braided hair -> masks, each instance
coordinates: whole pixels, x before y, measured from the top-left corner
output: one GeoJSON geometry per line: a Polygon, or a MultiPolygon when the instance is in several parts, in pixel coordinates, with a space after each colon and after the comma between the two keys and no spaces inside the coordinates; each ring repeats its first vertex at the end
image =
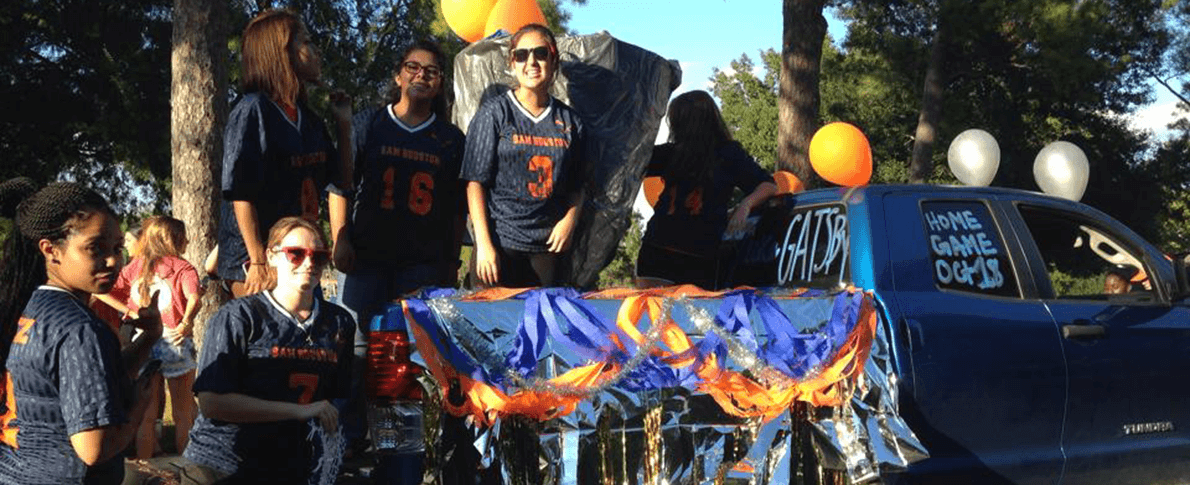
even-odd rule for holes
{"type": "Polygon", "coordinates": [[[77,183],[53,183],[39,190],[31,179],[22,177],[0,183],[0,217],[13,219],[13,227],[4,244],[3,256],[0,260],[0,368],[4,367],[20,316],[36,288],[47,281],[46,261],[38,246],[39,240],[49,240],[56,245],[61,244],[92,215],[102,212],[115,216],[104,198],[89,188],[77,183]]]}

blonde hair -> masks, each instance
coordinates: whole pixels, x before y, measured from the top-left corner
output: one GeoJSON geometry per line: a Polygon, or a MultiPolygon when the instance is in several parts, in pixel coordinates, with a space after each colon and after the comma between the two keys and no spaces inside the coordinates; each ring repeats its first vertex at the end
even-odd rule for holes
{"type": "Polygon", "coordinates": [[[283,9],[271,9],[260,13],[248,24],[243,33],[241,46],[243,81],[242,86],[245,92],[263,92],[272,100],[279,104],[295,106],[298,101],[305,101],[305,87],[295,70],[293,64],[293,48],[292,43],[299,34],[305,32],[305,28],[296,14],[291,11],[283,9]]]}
{"type": "Polygon", "coordinates": [[[138,276],[140,283],[138,291],[139,302],[148,302],[150,298],[150,288],[157,264],[166,257],[172,256],[179,257],[186,241],[185,225],[182,221],[168,216],[159,215],[150,217],[143,222],[135,248],[137,257],[142,259],[143,263],[138,276]]]}
{"type": "MultiPolygon", "coordinates": [[[[326,238],[321,229],[313,222],[305,218],[294,216],[290,216],[281,219],[271,227],[267,241],[266,251],[272,251],[274,247],[280,245],[283,239],[293,231],[297,229],[306,229],[313,233],[318,241],[324,249],[329,248],[326,238]]],[[[265,286],[268,290],[272,290],[276,289],[277,283],[277,269],[271,265],[267,265],[267,277],[265,286]]]]}

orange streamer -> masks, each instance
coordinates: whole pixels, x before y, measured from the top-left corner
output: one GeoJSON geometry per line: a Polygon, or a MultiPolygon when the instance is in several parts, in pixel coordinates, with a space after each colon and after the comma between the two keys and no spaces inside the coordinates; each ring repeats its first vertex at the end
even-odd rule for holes
{"type": "MultiPolygon", "coordinates": [[[[614,289],[590,294],[585,298],[611,298],[624,299],[616,318],[616,326],[639,346],[645,344],[647,337],[638,326],[641,318],[647,315],[652,325],[659,326],[659,345],[650,353],[672,367],[681,368],[697,365],[694,371],[701,381],[696,389],[709,395],[729,414],[742,418],[761,417],[767,420],[774,418],[799,400],[818,406],[834,406],[842,404],[848,399],[852,384],[861,375],[875,334],[877,319],[871,297],[865,297],[862,302],[856,324],[827,367],[796,383],[767,386],[739,372],[720,368],[714,354],[700,360],[692,339],[667,315],[662,315],[663,299],[682,296],[701,297],[719,297],[725,292],[711,292],[688,285],[647,290],[614,289]]],[[[443,385],[443,408],[457,416],[472,415],[481,423],[490,425],[499,416],[518,415],[544,420],[570,414],[589,391],[605,383],[621,370],[617,365],[594,363],[574,368],[545,382],[558,388],[557,392],[523,389],[509,395],[492,386],[458,373],[440,354],[423,329],[412,317],[406,304],[402,303],[408,327],[431,374],[443,385]],[[450,383],[456,383],[465,399],[462,404],[452,404],[449,399],[450,383]]],[[[484,291],[480,298],[470,297],[469,301],[488,301],[502,294],[516,295],[525,290],[498,288],[484,291]]],[[[616,341],[623,350],[625,343],[616,341]]]]}

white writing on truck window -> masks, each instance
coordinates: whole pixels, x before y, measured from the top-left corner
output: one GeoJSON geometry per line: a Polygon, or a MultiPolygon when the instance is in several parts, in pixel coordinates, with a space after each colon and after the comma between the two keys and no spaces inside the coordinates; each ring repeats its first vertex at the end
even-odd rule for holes
{"type": "Polygon", "coordinates": [[[778,282],[781,286],[794,281],[808,282],[825,275],[838,275],[841,281],[843,271],[842,267],[847,256],[848,245],[846,216],[838,205],[795,213],[787,226],[782,244],[777,247],[777,270],[778,282]]]}
{"type": "Polygon", "coordinates": [[[980,204],[962,203],[928,203],[923,208],[923,216],[935,279],[938,285],[943,288],[1007,295],[1016,293],[1015,288],[1007,288],[1007,284],[1013,283],[1005,274],[1010,271],[1004,250],[986,207],[980,204]]]}

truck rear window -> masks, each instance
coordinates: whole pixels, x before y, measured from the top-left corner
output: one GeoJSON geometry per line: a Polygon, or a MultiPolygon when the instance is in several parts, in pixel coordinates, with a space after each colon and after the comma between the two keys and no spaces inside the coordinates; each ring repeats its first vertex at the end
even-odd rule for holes
{"type": "Polygon", "coordinates": [[[1000,296],[1019,297],[1019,290],[1002,237],[988,208],[982,202],[954,201],[930,201],[922,203],[923,226],[926,232],[928,248],[935,282],[938,288],[1000,296]]]}

